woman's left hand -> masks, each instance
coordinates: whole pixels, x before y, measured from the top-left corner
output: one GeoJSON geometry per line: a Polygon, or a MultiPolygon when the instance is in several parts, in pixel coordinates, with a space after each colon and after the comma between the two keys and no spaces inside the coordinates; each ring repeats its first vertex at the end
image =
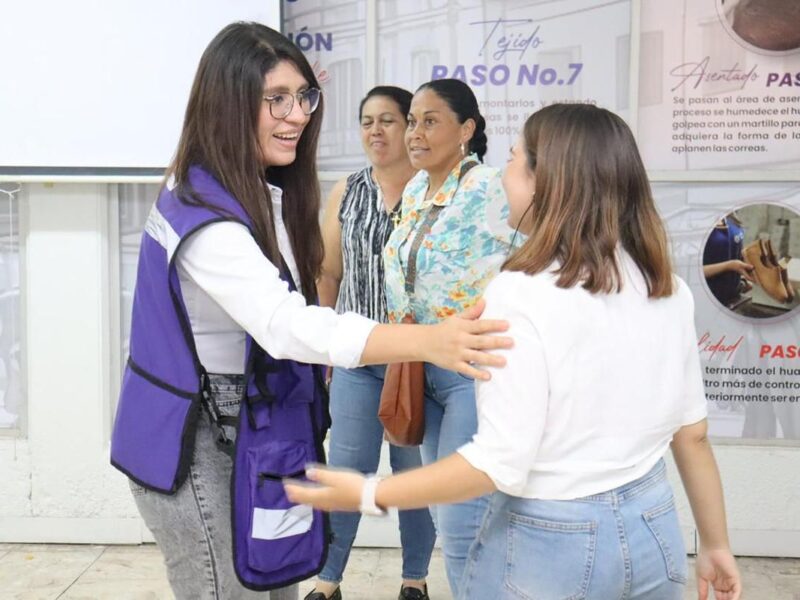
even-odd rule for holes
{"type": "Polygon", "coordinates": [[[319,466],[314,466],[306,469],[306,476],[312,483],[302,482],[295,480],[284,480],[284,488],[290,501],[295,503],[311,505],[315,508],[327,511],[341,511],[356,512],[360,509],[361,495],[365,479],[361,473],[351,470],[335,469],[319,466]]]}
{"type": "Polygon", "coordinates": [[[494,350],[507,349],[513,346],[513,340],[507,336],[493,335],[507,331],[509,326],[508,321],[502,320],[480,319],[485,307],[485,301],[481,298],[476,304],[459,314],[448,318],[430,327],[428,341],[423,348],[426,353],[426,361],[446,369],[456,371],[473,379],[488,380],[492,377],[487,371],[481,370],[478,366],[503,367],[507,361],[503,355],[490,352],[494,350]]]}

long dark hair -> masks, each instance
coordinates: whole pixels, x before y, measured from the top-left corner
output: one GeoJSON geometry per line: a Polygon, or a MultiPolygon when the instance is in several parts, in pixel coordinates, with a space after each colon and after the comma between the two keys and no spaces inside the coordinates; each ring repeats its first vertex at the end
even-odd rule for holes
{"type": "Polygon", "coordinates": [[[535,174],[535,193],[532,206],[530,238],[503,264],[503,269],[533,274],[543,271],[558,261],[558,287],[571,287],[578,284],[593,293],[618,291],[622,280],[615,253],[619,244],[628,252],[644,276],[650,298],[668,297],[673,291],[673,281],[665,230],[655,207],[645,169],[631,131],[621,118],[607,110],[587,104],[554,104],[540,110],[529,117],[524,126],[523,137],[528,167],[535,174]]]}
{"type": "Polygon", "coordinates": [[[289,165],[263,167],[258,138],[258,124],[263,98],[264,76],[281,61],[287,61],[296,67],[311,87],[319,87],[315,74],[300,50],[281,34],[259,23],[238,22],[227,26],[213,39],[202,55],[191,91],[176,155],[167,172],[167,179],[174,178],[178,196],[184,203],[215,208],[202,200],[190,187],[188,174],[191,166],[200,166],[210,173],[242,206],[251,220],[255,238],[265,255],[280,269],[282,264],[274,230],[274,218],[267,182],[282,188],[284,193],[283,216],[300,276],[304,296],[311,302],[316,300],[316,281],[323,255],[322,239],[318,221],[320,194],[316,166],[316,151],[323,113],[323,100],[312,115],[299,140],[295,161],[289,165]]]}
{"type": "Polygon", "coordinates": [[[477,100],[471,88],[461,80],[448,78],[429,81],[421,85],[416,91],[419,92],[426,89],[430,89],[443,99],[458,117],[458,121],[463,124],[467,119],[472,119],[475,123],[475,129],[472,137],[469,141],[468,147],[469,153],[476,153],[481,162],[487,150],[486,122],[480,111],[477,100]]]}

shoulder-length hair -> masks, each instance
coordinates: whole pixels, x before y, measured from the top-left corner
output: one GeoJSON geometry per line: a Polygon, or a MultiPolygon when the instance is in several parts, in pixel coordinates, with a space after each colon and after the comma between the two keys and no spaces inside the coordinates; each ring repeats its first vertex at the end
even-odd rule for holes
{"type": "Polygon", "coordinates": [[[565,288],[580,285],[591,293],[619,291],[622,281],[617,251],[620,246],[631,256],[645,278],[650,298],[668,297],[673,291],[673,280],[665,229],[655,207],[645,169],[631,131],[621,118],[607,110],[586,104],[554,104],[540,110],[529,117],[524,126],[523,138],[528,166],[535,177],[535,194],[532,202],[530,236],[521,248],[505,262],[502,269],[536,274],[554,266],[558,286],[565,288]]]}
{"type": "Polygon", "coordinates": [[[189,168],[196,165],[206,169],[241,204],[251,220],[255,238],[265,255],[280,269],[282,263],[275,234],[273,210],[267,182],[284,189],[283,216],[300,276],[303,292],[309,302],[316,301],[316,280],[324,253],[318,219],[320,196],[316,165],[316,151],[323,113],[323,99],[311,115],[298,143],[295,160],[290,165],[265,167],[262,162],[258,136],[259,117],[263,101],[265,75],[281,61],[287,61],[296,67],[311,87],[319,87],[313,70],[299,49],[280,33],[258,23],[238,22],[227,26],[213,39],[202,55],[191,90],[181,135],[175,157],[167,172],[167,178],[175,178],[179,199],[188,204],[210,206],[192,190],[189,181],[189,168]]]}

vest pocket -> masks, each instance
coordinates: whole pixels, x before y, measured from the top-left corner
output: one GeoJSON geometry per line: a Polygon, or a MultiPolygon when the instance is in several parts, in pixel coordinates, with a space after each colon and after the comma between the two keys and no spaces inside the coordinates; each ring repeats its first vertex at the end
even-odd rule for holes
{"type": "Polygon", "coordinates": [[[275,361],[271,363],[262,362],[254,372],[247,389],[248,417],[252,428],[258,430],[268,427],[272,424],[272,405],[279,402],[285,406],[303,406],[314,402],[314,394],[315,380],[311,365],[303,365],[289,361],[275,361]]]}
{"type": "Polygon", "coordinates": [[[199,395],[177,389],[159,380],[129,359],[129,364],[125,371],[115,421],[111,447],[111,462],[141,485],[162,493],[172,494],[178,489],[185,479],[192,458],[197,421],[200,413],[199,395]]]}
{"type": "Polygon", "coordinates": [[[306,463],[314,459],[309,445],[303,442],[289,441],[272,441],[248,450],[247,456],[251,498],[251,523],[248,538],[248,561],[250,568],[263,572],[272,572],[305,562],[313,555],[315,515],[312,507],[290,503],[285,494],[282,482],[284,477],[303,478],[306,463]]]}

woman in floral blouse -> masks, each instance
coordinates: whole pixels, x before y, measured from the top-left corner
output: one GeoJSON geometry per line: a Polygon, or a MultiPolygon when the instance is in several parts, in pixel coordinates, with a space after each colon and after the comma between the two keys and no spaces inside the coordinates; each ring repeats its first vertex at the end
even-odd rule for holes
{"type": "MultiPolygon", "coordinates": [[[[501,186],[499,170],[480,163],[486,151],[485,119],[480,114],[476,98],[468,85],[456,79],[440,79],[424,84],[417,90],[411,105],[405,139],[412,166],[420,170],[404,189],[402,200],[402,219],[390,237],[384,251],[387,308],[390,321],[399,322],[410,316],[418,323],[435,323],[474,304],[507,256],[513,234],[507,223],[507,207],[501,186]]],[[[426,426],[422,452],[423,462],[427,464],[446,456],[471,439],[477,428],[474,381],[454,372],[425,364],[426,426]]],[[[449,582],[455,597],[469,548],[476,535],[485,511],[485,497],[467,502],[430,508],[442,542],[449,582]]]]}

